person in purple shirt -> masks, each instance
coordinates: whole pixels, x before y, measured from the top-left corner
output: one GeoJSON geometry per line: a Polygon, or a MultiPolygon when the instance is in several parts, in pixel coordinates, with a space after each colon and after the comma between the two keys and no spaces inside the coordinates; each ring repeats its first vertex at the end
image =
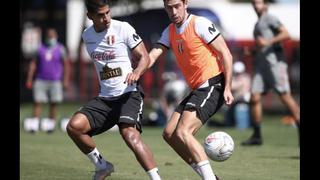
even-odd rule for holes
{"type": "Polygon", "coordinates": [[[33,90],[33,97],[34,101],[33,110],[33,118],[29,118],[29,120],[25,122],[25,126],[31,127],[25,130],[35,132],[39,130],[40,119],[41,113],[41,104],[49,102],[49,113],[48,118],[43,118],[41,122],[41,130],[48,132],[52,132],[55,128],[57,104],[63,101],[63,88],[68,88],[68,81],[69,69],[66,51],[64,46],[58,42],[58,36],[57,31],[53,28],[48,28],[46,31],[45,42],[41,44],[35,57],[31,60],[28,71],[26,83],[26,87],[33,90]]]}

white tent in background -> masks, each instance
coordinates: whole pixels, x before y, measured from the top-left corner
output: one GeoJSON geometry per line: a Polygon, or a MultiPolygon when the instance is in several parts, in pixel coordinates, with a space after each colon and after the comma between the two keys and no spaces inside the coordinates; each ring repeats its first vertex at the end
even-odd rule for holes
{"type": "Polygon", "coordinates": [[[66,9],[67,15],[67,27],[66,42],[69,52],[71,60],[76,60],[78,57],[78,52],[79,46],[81,39],[81,34],[83,30],[83,27],[84,21],[86,17],[85,9],[85,5],[83,0],[68,0],[67,5],[67,11],[66,9]]]}
{"type": "MultiPolygon", "coordinates": [[[[253,28],[256,21],[257,17],[250,3],[231,3],[227,1],[213,0],[189,0],[189,7],[207,8],[211,10],[219,16],[221,23],[227,39],[238,40],[253,40],[253,28]]],[[[67,46],[70,52],[71,58],[74,61],[77,57],[79,48],[79,44],[81,40],[81,34],[84,28],[92,23],[86,18],[86,12],[84,2],[83,0],[68,0],[67,5],[67,46]]],[[[282,23],[286,26],[292,39],[299,41],[300,39],[300,3],[280,3],[278,4],[270,4],[269,11],[272,14],[278,17],[282,23]]],[[[127,15],[133,13],[139,9],[135,6],[130,5],[124,6],[112,7],[112,15],[117,16],[122,15],[120,14],[127,15]]],[[[142,9],[148,9],[163,8],[163,0],[145,0],[142,4],[142,9]]]]}

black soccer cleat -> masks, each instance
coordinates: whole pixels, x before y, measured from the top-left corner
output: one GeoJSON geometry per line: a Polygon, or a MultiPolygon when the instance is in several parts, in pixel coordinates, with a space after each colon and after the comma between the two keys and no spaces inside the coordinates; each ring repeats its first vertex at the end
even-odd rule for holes
{"type": "Polygon", "coordinates": [[[46,133],[48,134],[52,134],[54,131],[54,129],[50,130],[47,130],[46,133]]]}
{"type": "Polygon", "coordinates": [[[255,137],[251,137],[247,140],[242,142],[241,145],[244,146],[260,145],[262,145],[262,138],[255,137]]]}
{"type": "Polygon", "coordinates": [[[216,179],[216,180],[220,180],[220,178],[219,177],[215,175],[216,179]]]}

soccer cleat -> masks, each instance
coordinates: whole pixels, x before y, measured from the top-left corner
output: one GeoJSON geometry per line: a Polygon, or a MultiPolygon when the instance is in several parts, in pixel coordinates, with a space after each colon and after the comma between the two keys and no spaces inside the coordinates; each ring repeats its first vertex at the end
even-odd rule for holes
{"type": "Polygon", "coordinates": [[[55,129],[55,120],[53,119],[47,118],[43,118],[41,121],[40,127],[42,131],[47,132],[48,134],[52,133],[55,129]]]}
{"type": "Polygon", "coordinates": [[[258,145],[262,145],[262,138],[252,137],[249,138],[249,139],[241,143],[241,145],[245,146],[258,145]]]}
{"type": "Polygon", "coordinates": [[[110,163],[106,161],[106,168],[104,169],[100,169],[102,170],[95,171],[95,173],[93,177],[93,180],[103,180],[108,176],[110,176],[113,171],[114,173],[114,168],[113,164],[110,163]]]}
{"type": "Polygon", "coordinates": [[[37,118],[26,118],[24,121],[24,130],[29,133],[34,133],[38,131],[39,129],[39,119],[37,118]]]}

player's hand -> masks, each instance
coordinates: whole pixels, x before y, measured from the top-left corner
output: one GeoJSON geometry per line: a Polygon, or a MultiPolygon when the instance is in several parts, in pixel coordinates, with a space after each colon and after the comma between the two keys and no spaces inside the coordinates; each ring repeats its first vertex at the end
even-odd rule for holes
{"type": "Polygon", "coordinates": [[[32,89],[32,85],[33,85],[32,81],[27,81],[25,85],[27,89],[32,89]]]}
{"type": "Polygon", "coordinates": [[[126,83],[131,86],[132,85],[138,81],[140,77],[140,73],[138,73],[134,71],[135,72],[132,72],[128,74],[124,83],[126,83]]]}
{"type": "Polygon", "coordinates": [[[234,98],[231,92],[231,90],[226,88],[224,92],[224,98],[226,105],[230,106],[233,102],[234,100],[234,98]]]}
{"type": "Polygon", "coordinates": [[[270,45],[270,43],[267,39],[260,37],[258,37],[256,43],[257,41],[257,45],[261,47],[265,47],[270,45]]]}

